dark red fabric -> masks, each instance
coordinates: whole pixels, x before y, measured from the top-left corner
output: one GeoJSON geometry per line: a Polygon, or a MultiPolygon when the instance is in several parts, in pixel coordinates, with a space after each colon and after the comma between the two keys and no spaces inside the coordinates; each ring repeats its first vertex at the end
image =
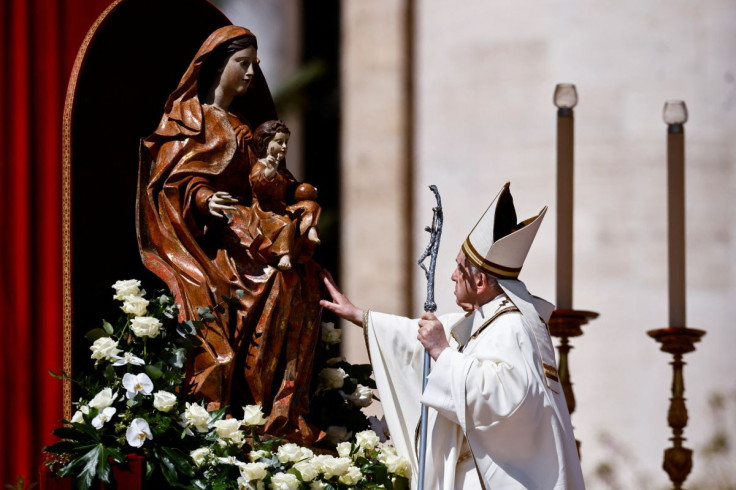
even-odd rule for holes
{"type": "Polygon", "coordinates": [[[90,26],[109,4],[111,0],[0,0],[0,235],[0,407],[0,484],[14,483],[19,475],[27,481],[36,481],[42,446],[52,442],[51,432],[62,417],[62,384],[48,375],[48,370],[62,371],[62,361],[62,117],[66,88],[77,52],[90,26]]]}

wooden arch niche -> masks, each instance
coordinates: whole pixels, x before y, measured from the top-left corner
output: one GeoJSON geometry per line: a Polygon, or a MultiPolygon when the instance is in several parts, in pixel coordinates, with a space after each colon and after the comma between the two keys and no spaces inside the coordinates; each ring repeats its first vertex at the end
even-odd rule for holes
{"type": "MultiPolygon", "coordinates": [[[[231,23],[222,12],[206,0],[117,0],[110,5],[90,29],[78,53],[70,81],[64,111],[63,195],[64,279],[64,369],[72,374],[91,364],[89,344],[83,337],[89,329],[100,326],[103,318],[115,319],[120,312],[113,300],[112,283],[122,279],[140,279],[149,291],[165,288],[165,284],[143,266],[138,249],[135,226],[139,141],[153,132],[162,116],[167,97],[176,87],[180,78],[202,43],[213,30],[231,23]]],[[[64,410],[67,419],[71,418],[72,386],[67,382],[64,388],[64,410]]]]}

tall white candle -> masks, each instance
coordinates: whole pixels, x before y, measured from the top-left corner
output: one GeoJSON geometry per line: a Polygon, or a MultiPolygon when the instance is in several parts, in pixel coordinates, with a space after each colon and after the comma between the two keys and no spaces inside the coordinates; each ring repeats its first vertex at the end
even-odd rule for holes
{"type": "Polygon", "coordinates": [[[669,327],[686,327],[686,305],[685,208],[684,139],[684,125],[688,117],[687,109],[684,101],[666,101],[663,111],[663,119],[668,126],[667,135],[668,244],[669,327]]]}
{"type": "Polygon", "coordinates": [[[574,114],[573,109],[577,103],[577,93],[574,84],[558,84],[555,89],[554,104],[558,108],[557,117],[557,246],[556,279],[557,308],[564,309],[572,309],[573,285],[573,245],[574,145],[574,114]]]}

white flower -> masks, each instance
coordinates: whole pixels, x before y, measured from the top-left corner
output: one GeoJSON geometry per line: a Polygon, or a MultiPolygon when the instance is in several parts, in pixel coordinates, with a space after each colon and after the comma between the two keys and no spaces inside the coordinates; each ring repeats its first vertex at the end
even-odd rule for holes
{"type": "Polygon", "coordinates": [[[335,329],[334,323],[328,322],[323,322],[321,325],[321,338],[324,343],[329,344],[336,344],[341,342],[341,336],[342,332],[341,329],[335,329]]]}
{"type": "Polygon", "coordinates": [[[336,445],[340,442],[349,440],[352,434],[346,427],[342,426],[329,426],[327,430],[327,435],[326,439],[332,444],[336,445]]]}
{"type": "Polygon", "coordinates": [[[151,395],[154,386],[150,378],[144,372],[137,375],[127,373],[123,376],[122,385],[127,389],[126,396],[128,399],[132,399],[137,396],[138,393],[142,393],[145,395],[151,395]]]}
{"type": "Polygon", "coordinates": [[[237,482],[239,490],[265,490],[265,486],[264,482],[260,481],[252,482],[248,482],[241,477],[239,477],[236,482],[237,482]]]}
{"type": "Polygon", "coordinates": [[[409,461],[405,458],[401,456],[393,454],[388,454],[383,457],[381,461],[385,464],[389,472],[390,473],[402,476],[409,478],[411,474],[411,470],[409,465],[409,461]]]}
{"type": "Polygon", "coordinates": [[[337,452],[340,457],[350,457],[350,455],[352,448],[352,443],[350,442],[345,441],[338,444],[337,444],[336,448],[337,452]]]}
{"type": "Polygon", "coordinates": [[[225,465],[234,465],[239,466],[244,463],[242,463],[234,456],[229,456],[225,457],[218,457],[217,459],[218,463],[225,465]]]}
{"type": "Polygon", "coordinates": [[[94,408],[98,410],[102,410],[107,407],[111,406],[114,400],[113,394],[111,388],[105,388],[98,392],[95,396],[89,403],[89,407],[94,408]]]}
{"type": "Polygon", "coordinates": [[[109,360],[116,359],[121,350],[117,348],[118,342],[109,337],[101,337],[94,341],[90,349],[92,352],[91,358],[97,360],[109,360]]]}
{"type": "Polygon", "coordinates": [[[125,352],[122,356],[117,356],[116,359],[117,359],[113,366],[120,366],[128,364],[133,365],[144,365],[145,363],[143,359],[141,359],[129,352],[125,352]]]}
{"type": "Polygon", "coordinates": [[[357,433],[355,437],[357,445],[369,451],[375,449],[380,440],[374,431],[370,430],[366,430],[357,433]]]}
{"type": "Polygon", "coordinates": [[[341,457],[337,458],[328,456],[319,460],[321,470],[327,479],[337,476],[341,476],[347,472],[352,462],[350,458],[341,457]]]}
{"type": "Polygon", "coordinates": [[[266,477],[268,473],[267,468],[268,468],[268,464],[260,462],[253,462],[239,465],[239,468],[241,476],[245,482],[250,482],[260,480],[266,477]]]}
{"type": "Polygon", "coordinates": [[[116,412],[116,408],[112,407],[108,407],[98,412],[98,414],[91,420],[91,425],[97,429],[101,429],[105,423],[109,421],[113,417],[116,412]]]}
{"type": "Polygon", "coordinates": [[[82,405],[74,414],[70,422],[75,423],[80,423],[84,422],[84,415],[89,413],[89,406],[85,405],[82,405]]]}
{"type": "Polygon", "coordinates": [[[311,450],[292,443],[287,443],[280,446],[276,454],[277,457],[281,463],[296,462],[311,458],[313,457],[313,453],[311,450]]]}
{"type": "Polygon", "coordinates": [[[373,392],[371,388],[358,384],[354,392],[350,395],[346,395],[341,392],[344,398],[351,402],[354,406],[365,407],[369,406],[372,402],[373,392]]]}
{"type": "Polygon", "coordinates": [[[154,399],[153,404],[156,409],[162,412],[169,412],[176,406],[177,400],[175,395],[167,391],[159,390],[154,395],[154,399]]]}
{"type": "Polygon", "coordinates": [[[311,481],[309,489],[312,490],[323,490],[328,487],[327,486],[325,482],[320,481],[311,481]]]}
{"type": "Polygon", "coordinates": [[[239,429],[242,421],[232,418],[230,419],[219,420],[213,423],[217,434],[222,440],[228,440],[238,445],[242,445],[244,441],[244,433],[239,429]]]}
{"type": "Polygon", "coordinates": [[[147,438],[150,440],[153,438],[149,425],[145,419],[139,418],[135,418],[131,423],[126,432],[126,440],[130,446],[138,448],[142,446],[147,438]]]}
{"type": "Polygon", "coordinates": [[[341,368],[324,368],[320,371],[319,376],[320,386],[325,389],[341,388],[344,384],[344,378],[347,377],[347,373],[341,368]]]}
{"type": "Polygon", "coordinates": [[[269,451],[263,450],[254,450],[249,453],[249,458],[251,462],[256,462],[258,459],[263,458],[269,458],[271,454],[269,451]]]}
{"type": "Polygon", "coordinates": [[[209,413],[200,405],[186,402],[186,409],[181,416],[181,425],[185,427],[195,427],[198,432],[203,433],[207,432],[208,430],[209,413]]]}
{"type": "Polygon", "coordinates": [[[162,324],[159,320],[153,317],[143,316],[139,316],[131,319],[131,329],[136,336],[141,337],[150,337],[152,338],[158,336],[162,324]]]}
{"type": "Polygon", "coordinates": [[[120,280],[115,283],[112,287],[115,289],[116,293],[113,297],[113,299],[118,300],[123,300],[129,296],[140,296],[145,292],[140,290],[141,283],[137,280],[120,280]]]}
{"type": "Polygon", "coordinates": [[[192,460],[197,467],[201,467],[205,463],[207,458],[211,453],[210,449],[203,447],[190,452],[190,456],[192,460]]]}
{"type": "Polygon", "coordinates": [[[130,295],[124,298],[123,304],[121,307],[122,311],[128,314],[138,316],[142,316],[146,314],[149,301],[142,297],[130,295]]]}
{"type": "Polygon", "coordinates": [[[282,490],[297,490],[301,484],[295,474],[288,473],[284,473],[280,472],[273,475],[271,479],[270,486],[271,489],[282,490]]]}
{"type": "Polygon", "coordinates": [[[293,468],[297,470],[300,474],[304,482],[309,482],[313,480],[319,476],[319,469],[313,462],[309,461],[300,461],[293,465],[293,468]]]}
{"type": "Polygon", "coordinates": [[[257,426],[262,425],[266,423],[266,419],[265,419],[260,405],[249,405],[244,407],[243,408],[244,414],[242,424],[248,426],[257,426]]]}
{"type": "Polygon", "coordinates": [[[385,458],[390,455],[395,456],[398,454],[395,447],[390,443],[383,443],[379,444],[378,448],[379,452],[377,459],[380,461],[385,463],[385,458]]]}
{"type": "Polygon", "coordinates": [[[344,484],[352,486],[358,483],[363,477],[363,476],[359,468],[351,465],[344,474],[339,477],[339,481],[344,484]]]}

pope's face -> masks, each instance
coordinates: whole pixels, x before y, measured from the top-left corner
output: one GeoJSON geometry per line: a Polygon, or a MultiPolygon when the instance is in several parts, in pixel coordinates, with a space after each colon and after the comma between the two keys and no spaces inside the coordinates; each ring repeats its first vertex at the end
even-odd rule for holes
{"type": "Polygon", "coordinates": [[[470,312],[476,309],[479,305],[474,276],[467,259],[461,250],[456,259],[456,267],[451,277],[452,281],[456,283],[454,293],[456,297],[456,302],[465,312],[470,312]]]}
{"type": "Polygon", "coordinates": [[[272,157],[279,163],[285,158],[287,150],[287,146],[289,138],[289,134],[281,132],[277,132],[273,139],[269,143],[267,149],[267,155],[272,157]]]}
{"type": "Polygon", "coordinates": [[[219,84],[224,91],[232,96],[244,95],[247,91],[252,79],[254,75],[254,64],[257,63],[257,50],[252,46],[236,52],[231,55],[226,62],[221,73],[219,84]]]}

